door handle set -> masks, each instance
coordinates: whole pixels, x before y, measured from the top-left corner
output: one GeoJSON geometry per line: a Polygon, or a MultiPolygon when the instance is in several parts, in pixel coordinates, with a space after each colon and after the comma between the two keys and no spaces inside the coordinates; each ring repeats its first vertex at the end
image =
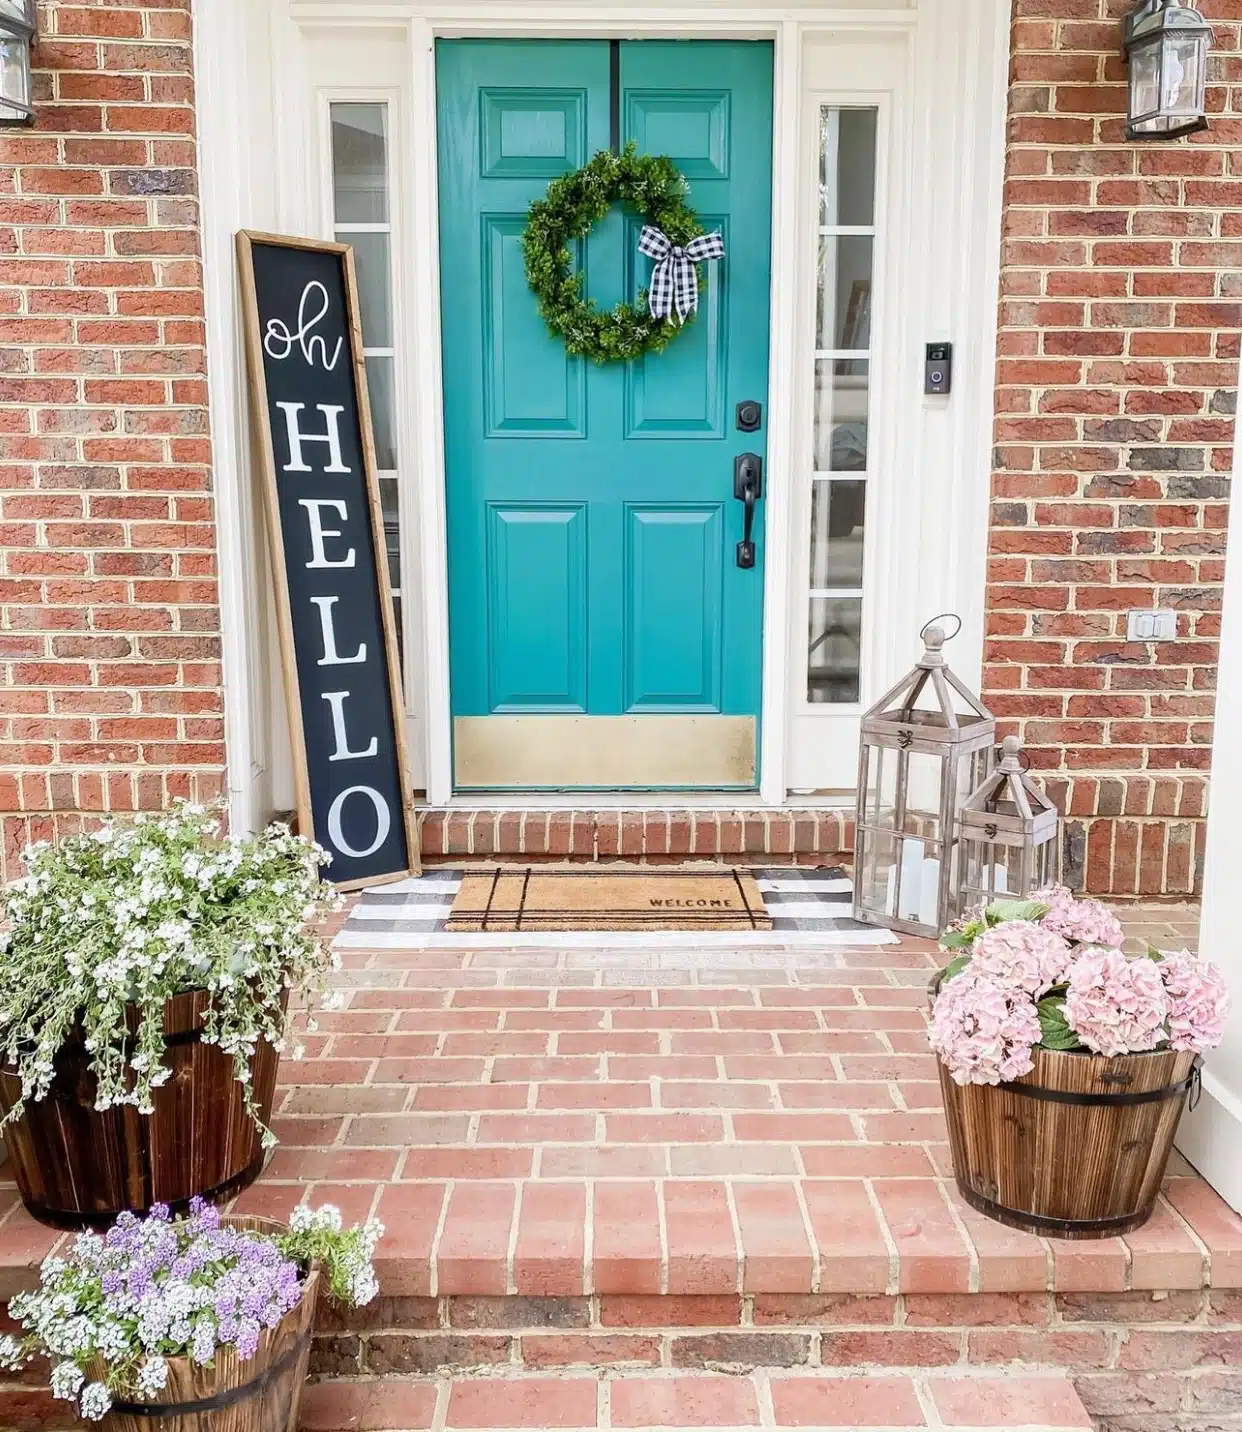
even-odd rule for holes
{"type": "Polygon", "coordinates": [[[736,565],[743,569],[753,569],[756,562],[756,548],[752,536],[756,502],[762,496],[763,478],[763,459],[756,453],[741,453],[734,459],[734,497],[744,503],[744,526],[743,539],[736,546],[736,565]]]}

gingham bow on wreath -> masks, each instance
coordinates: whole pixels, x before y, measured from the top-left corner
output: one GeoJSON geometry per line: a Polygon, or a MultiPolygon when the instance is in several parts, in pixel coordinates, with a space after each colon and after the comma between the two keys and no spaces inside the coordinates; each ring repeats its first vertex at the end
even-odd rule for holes
{"type": "Polygon", "coordinates": [[[649,290],[649,306],[652,317],[659,319],[671,319],[675,313],[679,324],[698,309],[698,286],[695,265],[700,261],[721,259],[724,255],[723,236],[718,232],[700,235],[683,246],[674,244],[662,230],[652,225],[644,225],[638,246],[641,253],[655,260],[649,290]]]}

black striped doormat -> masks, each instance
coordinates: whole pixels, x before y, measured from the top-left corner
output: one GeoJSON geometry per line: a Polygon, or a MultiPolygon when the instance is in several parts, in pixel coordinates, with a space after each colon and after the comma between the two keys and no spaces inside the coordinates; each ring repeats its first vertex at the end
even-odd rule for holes
{"type": "Polygon", "coordinates": [[[895,935],[852,919],[852,884],[841,867],[785,867],[749,870],[771,919],[771,929],[660,931],[656,932],[588,930],[546,932],[453,932],[447,922],[467,871],[430,866],[422,876],[362,891],[335,943],[338,948],[415,949],[466,942],[481,945],[543,945],[597,947],[602,944],[669,943],[687,942],[696,945],[738,944],[869,945],[896,943],[895,935]]]}

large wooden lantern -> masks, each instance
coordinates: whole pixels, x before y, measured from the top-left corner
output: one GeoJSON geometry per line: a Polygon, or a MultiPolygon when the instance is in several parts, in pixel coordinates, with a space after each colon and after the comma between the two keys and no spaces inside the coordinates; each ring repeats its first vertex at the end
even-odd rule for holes
{"type": "Polygon", "coordinates": [[[906,933],[937,938],[958,913],[955,859],[957,816],[967,796],[982,783],[991,766],[995,739],[995,719],[954,675],[943,659],[944,629],[933,622],[922,629],[925,649],[914,669],[865,714],[862,721],[855,825],[854,918],[906,933]]]}
{"type": "Polygon", "coordinates": [[[1027,778],[1020,760],[1020,742],[1016,736],[1007,736],[1002,743],[1002,758],[998,766],[966,801],[959,816],[958,907],[961,912],[1001,899],[1019,899],[1050,884],[1055,877],[1059,814],[1053,802],[1027,778]]]}

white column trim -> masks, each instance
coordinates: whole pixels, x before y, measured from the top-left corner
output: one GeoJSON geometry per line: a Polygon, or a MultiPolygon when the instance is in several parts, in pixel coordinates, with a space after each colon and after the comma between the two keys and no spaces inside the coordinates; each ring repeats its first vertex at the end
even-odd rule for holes
{"type": "MultiPolygon", "coordinates": [[[[1225,715],[1242,709],[1242,500],[1231,500],[1229,506],[1216,703],[1216,716],[1210,773],[1199,950],[1220,965],[1231,988],[1234,1006],[1221,1047],[1205,1057],[1202,1097],[1196,1110],[1183,1116],[1177,1139],[1178,1148],[1233,1208],[1242,1211],[1242,949],[1237,936],[1236,883],[1242,857],[1242,826],[1236,813],[1242,806],[1242,745],[1224,722],[1225,715]]],[[[1242,419],[1235,415],[1233,479],[1238,479],[1242,419]]],[[[1242,386],[1242,364],[1237,382],[1242,386]]]]}
{"type": "Polygon", "coordinates": [[[246,129],[250,70],[246,33],[245,0],[214,0],[195,9],[193,25],[208,392],[211,434],[224,698],[224,717],[229,810],[232,829],[251,830],[268,817],[264,796],[267,756],[262,726],[267,713],[258,708],[250,677],[264,638],[248,614],[257,579],[252,558],[254,537],[247,508],[248,418],[243,377],[238,373],[239,338],[232,234],[249,222],[252,140],[246,129]]]}
{"type": "Polygon", "coordinates": [[[790,616],[789,572],[792,546],[793,483],[797,483],[795,373],[799,263],[799,185],[802,178],[801,29],[796,21],[784,20],[774,43],[771,282],[770,286],[768,404],[765,500],[764,604],[761,705],[760,796],[766,805],[779,805],[786,799],[791,671],[787,635],[790,616]]]}

